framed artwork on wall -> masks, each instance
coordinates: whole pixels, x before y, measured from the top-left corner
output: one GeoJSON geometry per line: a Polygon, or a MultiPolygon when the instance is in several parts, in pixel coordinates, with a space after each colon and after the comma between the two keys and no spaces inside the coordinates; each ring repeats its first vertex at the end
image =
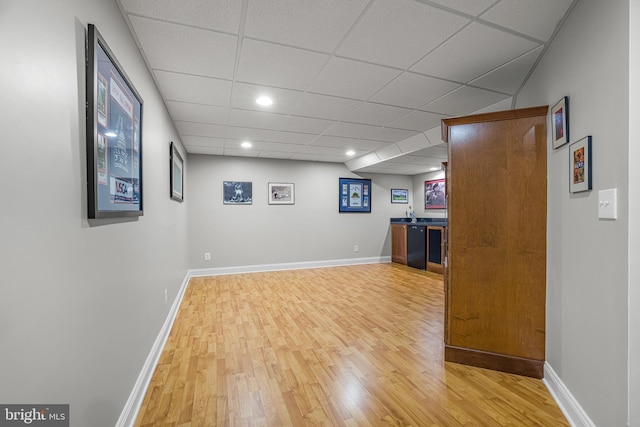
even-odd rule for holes
{"type": "Polygon", "coordinates": [[[391,203],[408,204],[408,189],[391,189],[391,203]]]}
{"type": "Polygon", "coordinates": [[[170,148],[170,197],[175,200],[181,202],[184,200],[184,191],[183,187],[184,177],[184,162],[182,157],[176,147],[175,143],[171,141],[170,148]]]}
{"type": "Polygon", "coordinates": [[[570,161],[570,192],[574,193],[591,190],[592,188],[592,157],[591,152],[592,140],[592,136],[587,136],[569,145],[570,161]]]}
{"type": "Polygon", "coordinates": [[[557,102],[552,108],[550,113],[551,115],[552,140],[554,150],[569,142],[569,116],[568,112],[569,104],[569,98],[565,96],[557,102]]]}
{"type": "Polygon", "coordinates": [[[223,181],[223,204],[230,205],[252,205],[252,182],[232,181],[223,181]]]}
{"type": "Polygon", "coordinates": [[[269,204],[293,205],[295,201],[295,188],[293,183],[268,183],[268,196],[269,204]]]}
{"type": "Polygon", "coordinates": [[[446,179],[437,179],[435,180],[431,180],[425,181],[425,209],[446,209],[445,188],[446,179]]]}
{"type": "Polygon", "coordinates": [[[86,126],[88,218],[130,217],[143,215],[142,150],[142,117],[143,101],[118,62],[102,36],[93,24],[88,24],[88,45],[86,79],[86,89],[87,103],[86,126]]]}
{"type": "Polygon", "coordinates": [[[371,179],[339,178],[339,213],[371,213],[371,179]]]}

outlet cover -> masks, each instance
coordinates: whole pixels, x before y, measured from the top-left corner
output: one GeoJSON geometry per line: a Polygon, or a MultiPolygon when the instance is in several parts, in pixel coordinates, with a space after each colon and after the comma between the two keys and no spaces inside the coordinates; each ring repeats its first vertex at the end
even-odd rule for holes
{"type": "Polygon", "coordinates": [[[600,190],[598,193],[598,217],[601,219],[617,219],[617,190],[615,187],[614,189],[600,190]]]}

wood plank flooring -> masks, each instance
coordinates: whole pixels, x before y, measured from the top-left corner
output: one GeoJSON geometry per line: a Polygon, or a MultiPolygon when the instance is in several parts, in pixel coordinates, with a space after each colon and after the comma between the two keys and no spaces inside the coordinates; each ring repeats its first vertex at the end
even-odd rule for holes
{"type": "Polygon", "coordinates": [[[395,264],[381,264],[192,278],[138,416],[136,426],[294,426],[569,426],[541,381],[524,377],[450,363],[443,360],[443,291],[442,276],[395,264]]]}

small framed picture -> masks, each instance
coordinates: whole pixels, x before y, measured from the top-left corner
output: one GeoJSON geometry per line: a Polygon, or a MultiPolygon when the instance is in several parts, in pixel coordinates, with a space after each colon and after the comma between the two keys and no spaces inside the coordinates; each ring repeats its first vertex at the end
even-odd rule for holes
{"type": "Polygon", "coordinates": [[[295,202],[295,192],[294,183],[268,183],[268,203],[276,205],[293,205],[295,202]]]}
{"type": "Polygon", "coordinates": [[[407,204],[408,202],[408,189],[391,189],[391,203],[407,204]]]}
{"type": "Polygon", "coordinates": [[[553,148],[556,149],[569,142],[569,116],[568,112],[569,104],[569,98],[565,96],[555,104],[551,110],[551,121],[553,148]]]}
{"type": "Polygon", "coordinates": [[[228,181],[223,181],[223,204],[228,205],[252,205],[252,182],[228,181]]]}
{"type": "Polygon", "coordinates": [[[592,157],[591,153],[592,147],[592,136],[587,136],[569,145],[570,161],[570,192],[574,193],[591,190],[592,188],[592,157]]]}
{"type": "Polygon", "coordinates": [[[170,150],[170,197],[174,200],[181,202],[184,200],[183,184],[184,180],[184,161],[176,147],[175,143],[171,141],[170,150]]]}

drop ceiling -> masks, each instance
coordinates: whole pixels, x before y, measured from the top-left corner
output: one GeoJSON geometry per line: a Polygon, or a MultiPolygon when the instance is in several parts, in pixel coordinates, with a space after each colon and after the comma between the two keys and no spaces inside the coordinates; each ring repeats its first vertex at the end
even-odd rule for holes
{"type": "Polygon", "coordinates": [[[447,156],[447,149],[440,137],[440,119],[478,112],[508,109],[576,0],[169,0],[116,0],[160,91],[187,153],[345,163],[351,171],[413,175],[436,169],[447,156]],[[271,96],[274,104],[266,108],[254,102],[259,95],[271,96]],[[252,143],[250,150],[240,147],[245,140],[252,143]]]}

